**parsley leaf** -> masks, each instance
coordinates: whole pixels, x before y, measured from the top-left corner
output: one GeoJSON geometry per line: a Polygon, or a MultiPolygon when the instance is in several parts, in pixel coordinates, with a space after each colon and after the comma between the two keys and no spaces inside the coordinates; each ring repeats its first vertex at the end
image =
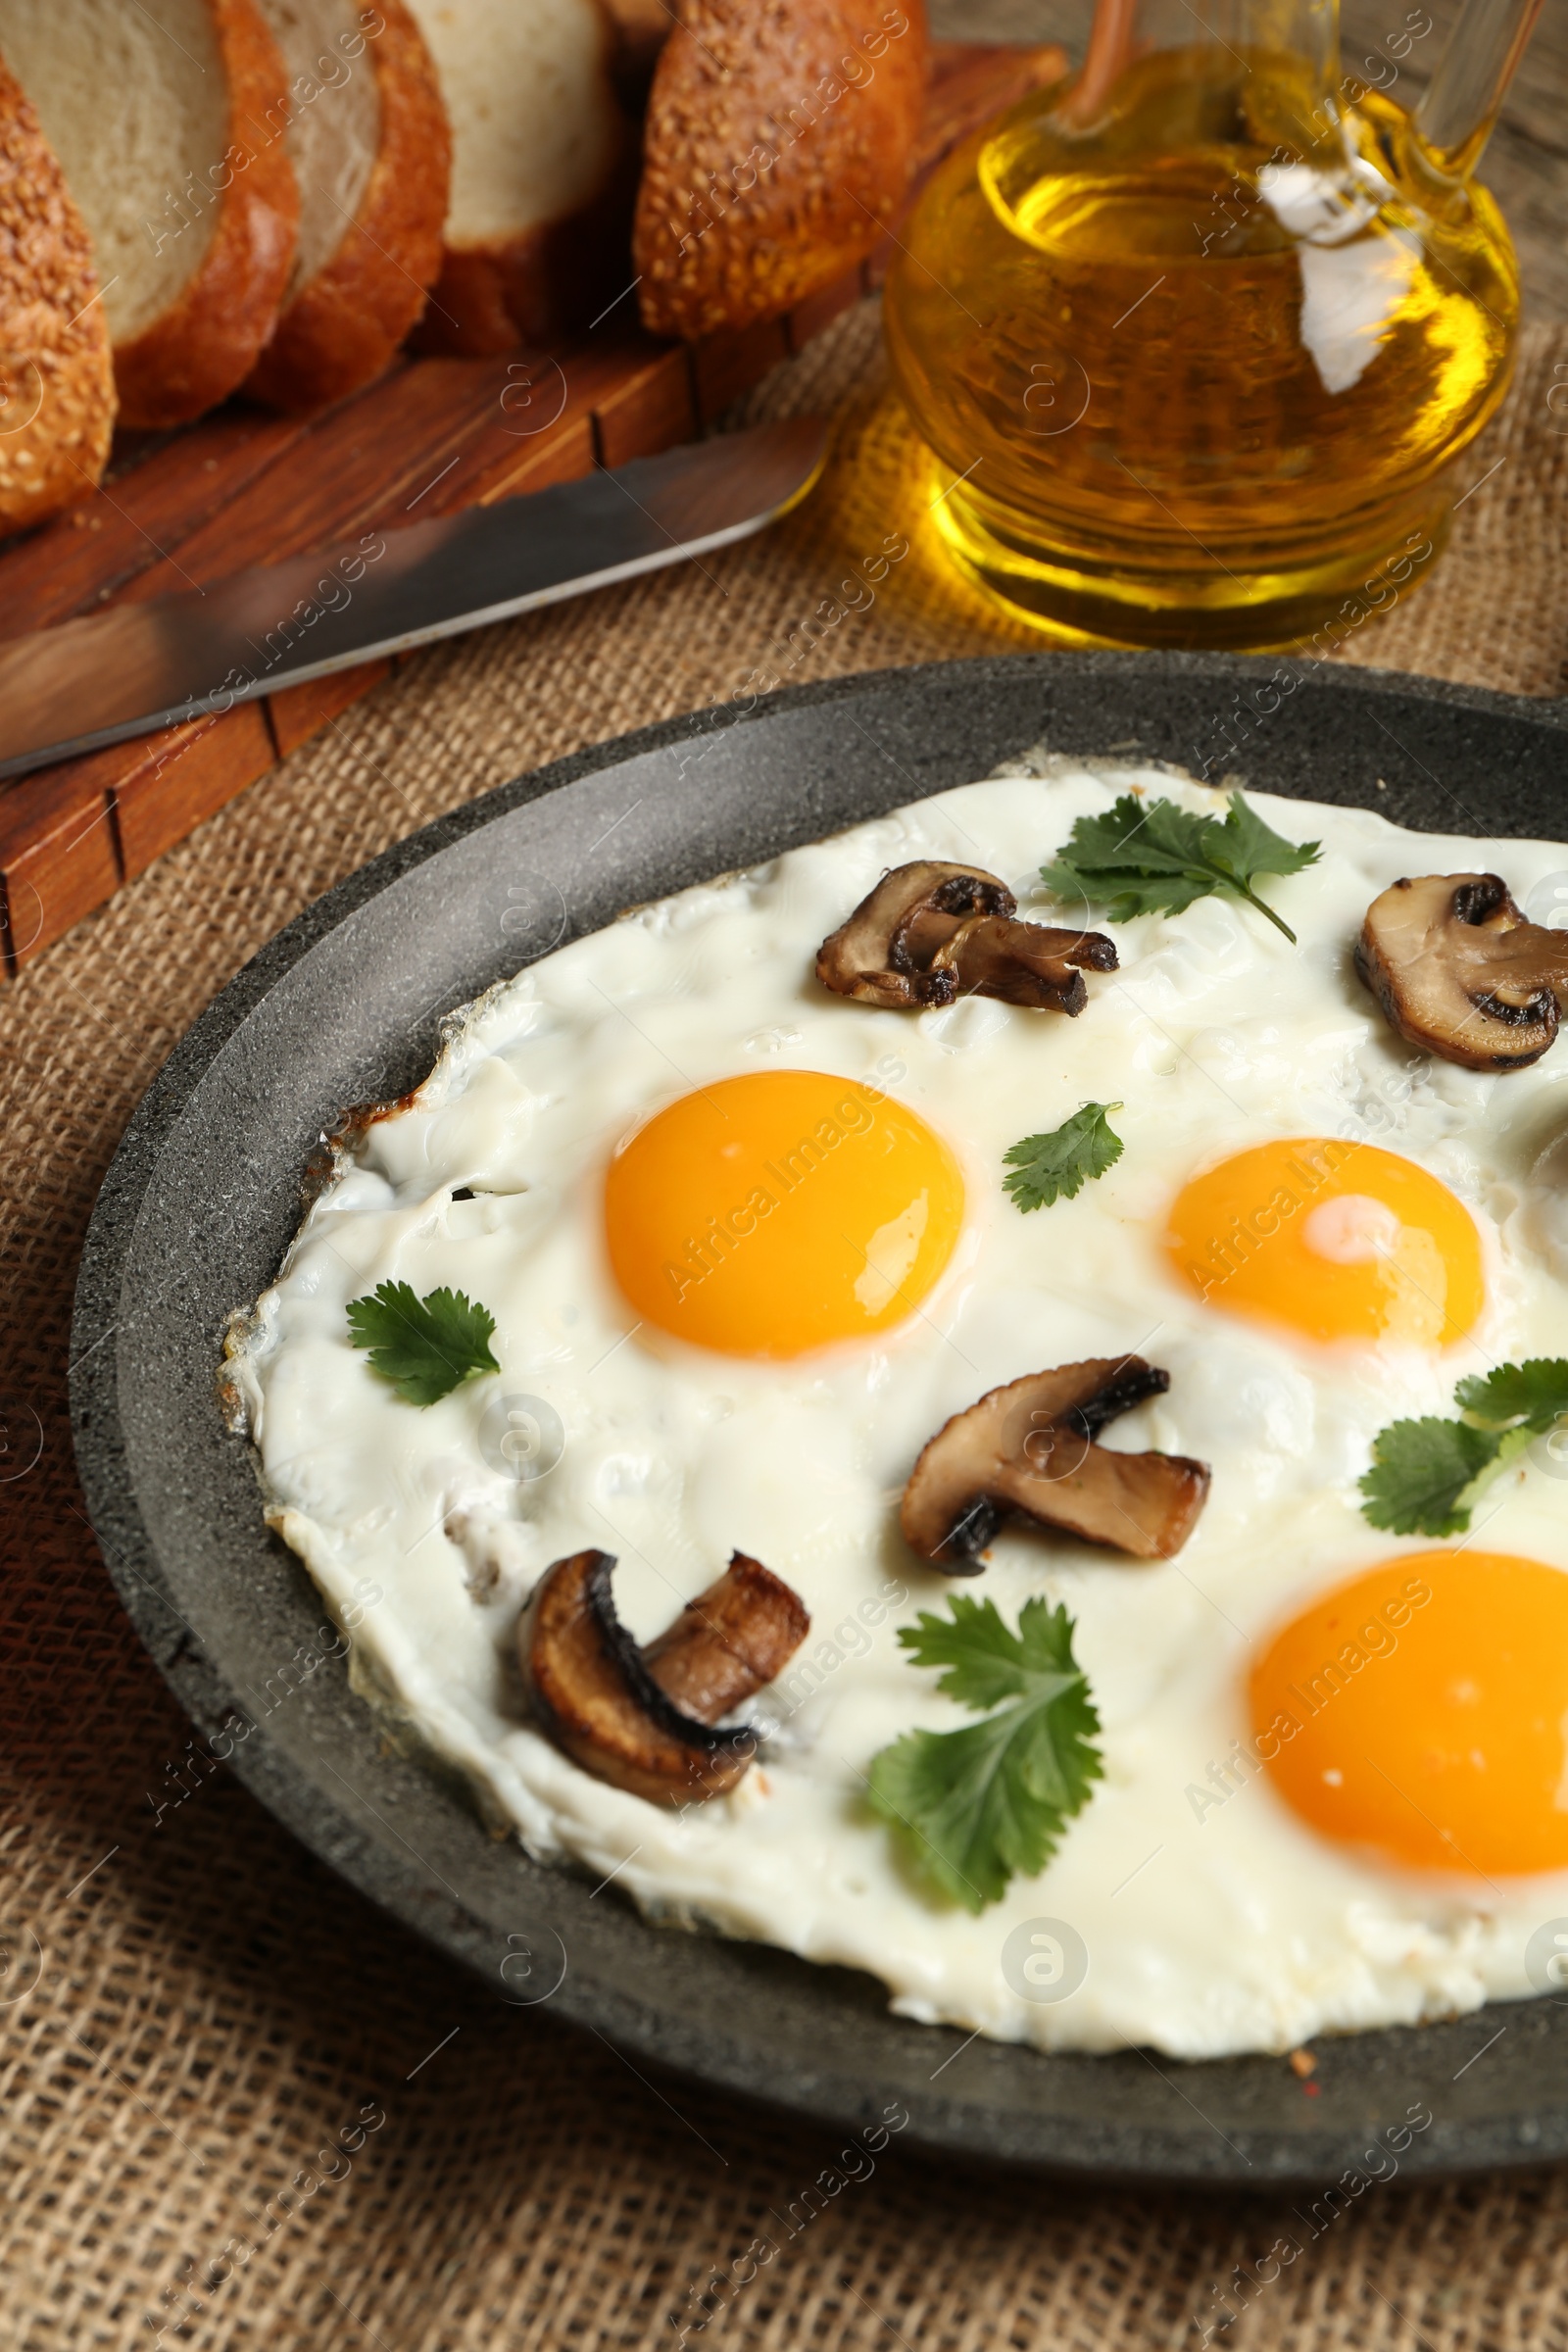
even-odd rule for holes
{"type": "Polygon", "coordinates": [[[1123,1108],[1120,1102],[1105,1104],[1090,1102],[1055,1131],[1028,1137],[1005,1152],[1004,1163],[1013,1171],[1004,1178],[1004,1187],[1020,1210],[1026,1212],[1054,1203],[1059,1198],[1073,1199],[1088,1181],[1100,1177],[1122,1156],[1123,1143],[1108,1126],[1108,1113],[1123,1108]]]}
{"type": "Polygon", "coordinates": [[[1373,1447],[1374,1465],[1360,1481],[1363,1513],[1372,1525],[1399,1534],[1452,1535],[1468,1531],[1470,1514],[1486,1485],[1539,1436],[1551,1430],[1568,1415],[1568,1359],[1532,1359],[1460,1380],[1454,1397],[1466,1418],[1459,1420],[1427,1419],[1396,1422],[1378,1435],[1373,1447]]]}
{"type": "Polygon", "coordinates": [[[1200,897],[1218,893],[1246,899],[1295,945],[1295,934],[1250,885],[1258,875],[1293,875],[1320,858],[1320,844],[1295,845],[1277,834],[1234,792],[1224,820],[1190,812],[1164,798],[1148,804],[1132,794],[1122,796],[1105,815],[1078,818],[1063,852],[1041,871],[1046,885],[1060,897],[1102,903],[1111,921],[1125,921],[1149,911],[1179,913],[1200,897]]]}
{"type": "Polygon", "coordinates": [[[1064,1609],[1035,1598],[1023,1606],[1016,1634],[1008,1629],[993,1602],[958,1595],[950,1600],[951,1622],[925,1610],[898,1636],[919,1665],[944,1668],[937,1689],[975,1710],[997,1709],[983,1720],[951,1733],[913,1732],[881,1750],[870,1764],[870,1803],[901,1835],[913,1870],[929,1886],[976,1914],[1001,1897],[1014,1873],[1037,1874],[1054,1852],[1067,1821],[1082,1808],[1103,1768],[1093,1740],[1100,1728],[1085,1677],[1072,1654],[1073,1622],[1064,1609]]]}
{"type": "Polygon", "coordinates": [[[351,1301],[347,1309],[352,1346],[369,1350],[372,1368],[390,1381],[407,1403],[427,1407],[475,1374],[501,1370],[489,1347],[496,1320],[483,1306],[447,1288],[437,1289],[420,1300],[407,1282],[382,1282],[372,1294],[351,1301]]]}
{"type": "Polygon", "coordinates": [[[1523,1423],[1536,1435],[1550,1430],[1568,1410],[1568,1359],[1531,1359],[1521,1364],[1500,1366],[1486,1376],[1474,1376],[1461,1381],[1455,1392],[1455,1403],[1474,1421],[1491,1428],[1523,1423]]]}
{"type": "Polygon", "coordinates": [[[1448,1536],[1465,1532],[1469,1526],[1470,1489],[1496,1464],[1497,1435],[1461,1422],[1429,1417],[1396,1422],[1380,1433],[1373,1446],[1374,1466],[1360,1480],[1363,1513],[1371,1525],[1396,1533],[1448,1536]]]}

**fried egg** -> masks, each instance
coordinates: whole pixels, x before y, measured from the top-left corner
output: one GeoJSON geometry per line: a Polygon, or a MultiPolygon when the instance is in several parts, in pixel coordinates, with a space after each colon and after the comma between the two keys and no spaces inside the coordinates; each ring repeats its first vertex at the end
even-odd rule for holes
{"type": "Polygon", "coordinates": [[[917,858],[975,863],[1004,878],[1028,915],[1062,919],[1036,877],[1073,828],[1130,789],[1210,812],[1219,796],[1166,770],[1034,753],[986,779],[650,906],[559,950],[451,1017],[438,1063],[413,1099],[356,1132],[269,1290],[231,1333],[229,1377],[258,1452],[270,1518],[338,1613],[354,1612],[356,1686],[401,1714],[534,1854],[607,1879],[650,1915],[872,1972],[902,2014],[1058,2049],[1148,2045],[1182,2058],[1287,2049],[1315,2034],[1406,2023],[1542,1989],[1530,1938],[1568,1922],[1568,1492],[1549,1446],[1519,1456],[1452,1544],[1380,1534],[1358,1507],[1374,1438],[1395,1418],[1449,1414],[1458,1378],[1561,1348],[1568,1328],[1568,1048],[1502,1078],[1432,1061],[1395,1036],[1355,975],[1350,952],[1369,901],[1400,875],[1499,867],[1522,904],[1568,866],[1562,846],[1409,834],[1363,810],[1250,795],[1277,832],[1323,844],[1320,862],[1265,888],[1298,945],[1240,902],[1216,897],[1113,927],[1121,969],[1094,975],[1078,1018],[972,997],[926,1011],[884,1010],[824,992],[812,956],[887,869],[917,858]],[[958,1590],[993,1598],[1009,1624],[1035,1595],[1067,1606],[1099,1717],[1104,1773],[1043,1871],[974,1917],[921,1889],[865,1795],[872,1757],[903,1733],[973,1721],[898,1643],[898,1630],[958,1590]],[[808,1642],[751,1707],[760,1758],[729,1795],[674,1810],[616,1789],[571,1763],[530,1719],[515,1655],[519,1613],[548,1566],[590,1545],[613,1554],[620,1616],[647,1642],[741,1550],[791,1584],[812,1615],[808,1642]],[[903,1546],[898,1497],[926,1440],[988,1390],[1051,1366],[1128,1352],[1169,1370],[1169,1392],[1124,1415],[1100,1442],[1196,1456],[1213,1469],[1208,1506],[1177,1558],[1148,1565],[1009,1521],[974,1582],[957,1588],[903,1546]],[[460,1291],[492,1313],[500,1368],[416,1410],[351,1346],[346,1308],[385,1280],[460,1291]],[[1025,1214],[1003,1190],[1004,1153],[1094,1101],[1112,1104],[1122,1157],[1075,1197],[1025,1214]]]}

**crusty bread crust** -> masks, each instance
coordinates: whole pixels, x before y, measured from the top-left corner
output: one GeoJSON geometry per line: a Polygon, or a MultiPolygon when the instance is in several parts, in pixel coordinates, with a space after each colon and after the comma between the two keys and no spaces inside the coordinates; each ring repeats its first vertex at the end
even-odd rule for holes
{"type": "Polygon", "coordinates": [[[594,0],[600,26],[600,66],[618,130],[598,185],[572,213],[532,226],[511,238],[445,246],[441,270],[412,342],[417,351],[460,356],[486,356],[543,342],[564,332],[581,330],[631,282],[630,229],[639,167],[635,135],[614,95],[612,69],[618,56],[620,36],[605,0],[594,0]]]}
{"type": "Polygon", "coordinates": [[[486,245],[445,249],[442,266],[413,343],[421,352],[484,357],[546,341],[562,333],[581,330],[631,282],[629,232],[637,181],[635,152],[629,128],[608,177],[588,203],[569,216],[532,228],[512,239],[486,245]]]}
{"type": "Polygon", "coordinates": [[[425,294],[440,273],[450,183],[451,137],[435,70],[418,28],[402,0],[375,0],[383,29],[367,41],[366,54],[375,73],[381,112],[381,134],[376,159],[357,216],[334,256],[288,304],[245,387],[256,398],[282,409],[304,410],[342,398],[381,373],[424,308],[425,294]]]}
{"type": "Polygon", "coordinates": [[[231,174],[218,204],[211,242],[176,302],[147,328],[114,352],[122,423],[141,428],[165,428],[190,420],[230,394],[248,374],[271,330],[288,281],[298,229],[299,196],[283,134],[288,109],[286,71],[280,52],[253,0],[207,0],[228,87],[228,151],[220,168],[231,174]]]}
{"type": "Polygon", "coordinates": [[[928,51],[923,0],[690,0],[659,58],[649,105],[633,247],[643,323],[655,333],[694,340],[776,315],[845,273],[869,253],[894,216],[907,183],[926,81],[928,51]]]}
{"type": "Polygon", "coordinates": [[[114,382],[108,333],[89,238],[32,107],[11,74],[0,64],[0,532],[28,526],[91,494],[108,457],[115,413],[114,382]]]}

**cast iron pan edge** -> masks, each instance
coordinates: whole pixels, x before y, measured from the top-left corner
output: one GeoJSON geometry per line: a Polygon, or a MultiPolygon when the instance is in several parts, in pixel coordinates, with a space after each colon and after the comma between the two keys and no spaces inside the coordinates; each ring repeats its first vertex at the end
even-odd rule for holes
{"type": "MultiPolygon", "coordinates": [[[[909,2138],[928,2148],[1085,2177],[1223,2186],[1328,2185],[1391,2132],[1404,2177],[1544,2162],[1568,2154],[1568,2003],[1508,2004],[1449,2023],[1321,2042],[1313,2100],[1278,2058],[1187,2065],[1148,2055],[1051,2057],[892,2018],[873,1980],[749,1944],[656,1930],[483,1832],[463,1793],[418,1758],[390,1756],[334,1659],[291,1685],[278,1659],[307,1657],[321,1611],[298,1563],[260,1532],[254,1480],[218,1425],[211,1386],[224,1308],[265,1285],[296,1221],[299,1150],[230,1143],[207,1097],[257,1116],[268,1026],[285,1025],[299,968],[334,954],[395,956],[397,893],[430,861],[532,804],[531,835],[585,833],[625,791],[629,767],[649,789],[617,820],[625,875],[571,886],[570,937],[633,901],[743,863],[978,774],[1044,736],[1058,750],[1100,752],[1137,740],[1139,755],[1379,811],[1424,829],[1550,834],[1567,830],[1568,734],[1560,707],[1384,673],[1233,657],[1094,654],[1009,657],[869,673],[698,714],[579,753],[464,806],[386,853],[312,906],[249,962],[174,1050],[136,1111],[103,1186],[83,1250],[72,1345],[77,1461],[94,1528],[129,1616],[190,1717],[210,1738],[237,1712],[256,1726],[230,1760],[260,1800],[351,1883],[522,2006],[544,2003],[640,2059],[850,2132],[905,2109],[909,2138]],[[134,1377],[160,1316],[170,1325],[153,1432],[134,1377]],[[145,1262],[170,1209],[171,1178],[187,1202],[188,1225],[152,1281],[145,1262]],[[668,839],[658,821],[684,769],[693,779],[668,839]],[[201,1616],[228,1642],[203,1642],[186,1589],[207,1579],[201,1616]]],[[[409,1085],[429,1065],[438,1012],[545,948],[549,912],[529,904],[524,924],[492,941],[400,1035],[368,1034],[326,1111],[409,1085]]],[[[333,1001],[353,1030],[354,992],[333,1001]]]]}

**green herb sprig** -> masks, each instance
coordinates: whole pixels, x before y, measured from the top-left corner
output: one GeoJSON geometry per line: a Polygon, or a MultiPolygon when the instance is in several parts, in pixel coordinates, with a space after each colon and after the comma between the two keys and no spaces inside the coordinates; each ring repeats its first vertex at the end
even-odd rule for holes
{"type": "Polygon", "coordinates": [[[1020,1211],[1029,1212],[1054,1203],[1059,1198],[1074,1199],[1086,1183],[1104,1174],[1123,1155],[1123,1141],[1108,1127],[1109,1114],[1124,1107],[1120,1102],[1109,1103],[1087,1102],[1056,1130],[1026,1138],[1004,1153],[1004,1163],[1012,1172],[1004,1178],[1005,1189],[1020,1211]]]}
{"type": "Polygon", "coordinates": [[[488,1346],[495,1329],[495,1317],[462,1294],[441,1287],[419,1299],[407,1282],[386,1282],[347,1305],[351,1344],[369,1352],[372,1369],[392,1383],[406,1402],[427,1407],[473,1376],[502,1369],[488,1346]]]}
{"type": "Polygon", "coordinates": [[[1095,1740],[1100,1721],[1072,1648],[1073,1620],[1039,1597],[1024,1605],[1014,1634],[992,1603],[957,1594],[950,1600],[951,1620],[922,1610],[916,1625],[900,1628],[899,1640],[919,1665],[943,1668],[937,1688],[974,1711],[991,1710],[982,1721],[949,1733],[912,1732],[877,1753],[870,1768],[871,1806],[894,1827],[915,1874],[927,1886],[976,1914],[1001,1897],[1013,1874],[1036,1875],[1054,1851],[1067,1821],[1081,1809],[1103,1769],[1095,1740]]]}
{"type": "Polygon", "coordinates": [[[1063,853],[1041,869],[1044,882],[1058,896],[1102,905],[1110,921],[1125,921],[1148,911],[1180,912],[1201,897],[1217,894],[1245,899],[1295,945],[1296,935],[1250,885],[1259,877],[1293,875],[1321,858],[1320,843],[1293,844],[1276,833],[1234,791],[1225,819],[1189,812],[1167,799],[1146,802],[1131,794],[1122,796],[1107,814],[1077,819],[1063,853]]]}
{"type": "Polygon", "coordinates": [[[1533,1359],[1461,1380],[1454,1393],[1463,1419],[1429,1417],[1395,1422],[1380,1433],[1373,1445],[1373,1466],[1360,1481],[1363,1514],[1372,1525],[1395,1533],[1445,1537],[1468,1532],[1471,1513],[1487,1486],[1534,1441],[1552,1430],[1568,1413],[1568,1359],[1533,1359]]]}

